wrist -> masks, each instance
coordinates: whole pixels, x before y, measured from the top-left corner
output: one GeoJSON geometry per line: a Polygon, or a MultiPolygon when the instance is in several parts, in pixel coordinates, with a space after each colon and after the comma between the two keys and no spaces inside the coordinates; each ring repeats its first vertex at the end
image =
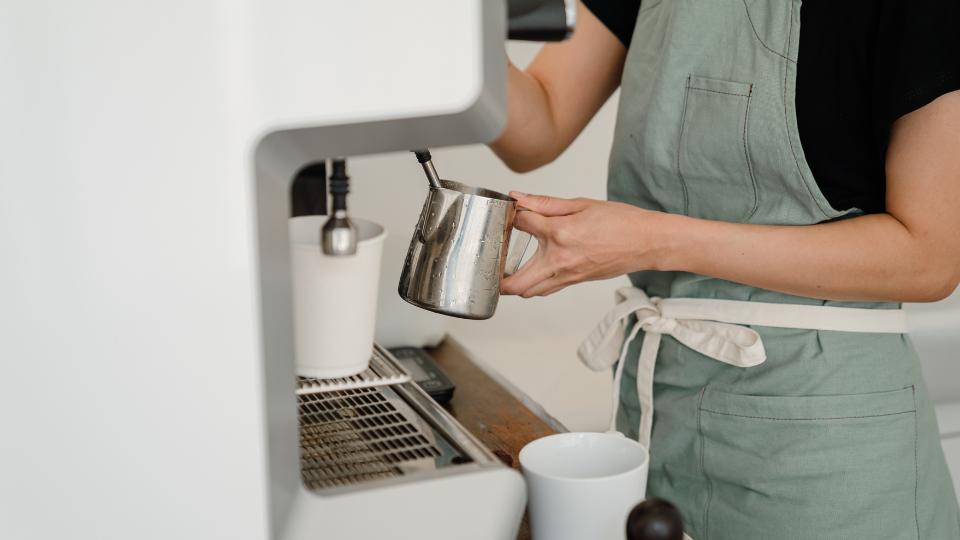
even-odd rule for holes
{"type": "Polygon", "coordinates": [[[692,257],[696,252],[695,242],[696,220],[687,216],[651,211],[649,220],[643,225],[644,229],[642,237],[646,239],[648,246],[645,268],[658,271],[691,271],[693,262],[692,257]]]}

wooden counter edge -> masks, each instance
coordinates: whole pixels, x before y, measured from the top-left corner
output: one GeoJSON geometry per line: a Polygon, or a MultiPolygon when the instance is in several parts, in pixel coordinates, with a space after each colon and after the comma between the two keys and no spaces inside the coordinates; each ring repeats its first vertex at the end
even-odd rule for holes
{"type": "MultiPolygon", "coordinates": [[[[519,470],[519,451],[530,441],[556,433],[554,429],[535,414],[501,385],[488,375],[470,358],[470,354],[453,338],[447,337],[438,347],[425,349],[453,382],[456,388],[452,399],[446,408],[472,434],[506,463],[519,470]]],[[[517,540],[526,540],[530,538],[527,519],[525,514],[517,540]]]]}

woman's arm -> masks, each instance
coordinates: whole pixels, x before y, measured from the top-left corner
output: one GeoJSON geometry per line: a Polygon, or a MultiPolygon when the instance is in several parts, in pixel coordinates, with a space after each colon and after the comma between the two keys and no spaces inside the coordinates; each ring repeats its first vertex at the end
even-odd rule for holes
{"type": "Polygon", "coordinates": [[[809,226],[769,226],[725,223],[646,211],[629,205],[581,199],[569,200],[520,195],[520,204],[539,213],[521,212],[517,225],[541,238],[542,248],[522,270],[503,282],[504,292],[529,296],[549,294],[577,282],[606,278],[643,269],[688,271],[796,295],[837,300],[934,301],[947,297],[960,283],[960,92],[951,93],[896,121],[892,131],[887,160],[887,213],[809,226]]]}
{"type": "Polygon", "coordinates": [[[506,129],[489,147],[513,170],[519,172],[529,171],[551,162],[567,148],[619,85],[626,50],[617,38],[587,9],[578,1],[578,25],[571,39],[565,42],[545,45],[525,72],[508,64],[508,117],[506,129]]]}

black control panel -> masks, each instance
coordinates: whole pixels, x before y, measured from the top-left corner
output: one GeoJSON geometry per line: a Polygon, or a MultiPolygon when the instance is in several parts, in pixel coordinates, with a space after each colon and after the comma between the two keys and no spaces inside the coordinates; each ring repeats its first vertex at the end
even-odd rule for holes
{"type": "Polygon", "coordinates": [[[453,396],[455,386],[443,371],[436,364],[426,351],[418,347],[397,347],[388,350],[403,366],[412,376],[415,382],[436,401],[441,404],[449,402],[453,396]]]}

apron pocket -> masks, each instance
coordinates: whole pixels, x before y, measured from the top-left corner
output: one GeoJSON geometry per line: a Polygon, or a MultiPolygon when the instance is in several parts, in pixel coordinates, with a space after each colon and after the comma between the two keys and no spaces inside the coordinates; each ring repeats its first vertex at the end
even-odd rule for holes
{"type": "Polygon", "coordinates": [[[750,104],[752,93],[752,84],[725,81],[690,75],[687,80],[677,155],[677,169],[684,191],[684,213],[693,217],[742,222],[748,221],[757,210],[757,188],[749,156],[748,135],[750,104]]]}
{"type": "Polygon", "coordinates": [[[708,387],[702,391],[698,411],[700,466],[708,484],[708,501],[704,508],[702,540],[791,538],[795,539],[848,538],[893,539],[918,538],[917,505],[917,432],[914,388],[866,394],[823,396],[751,396],[722,392],[708,387]]]}

